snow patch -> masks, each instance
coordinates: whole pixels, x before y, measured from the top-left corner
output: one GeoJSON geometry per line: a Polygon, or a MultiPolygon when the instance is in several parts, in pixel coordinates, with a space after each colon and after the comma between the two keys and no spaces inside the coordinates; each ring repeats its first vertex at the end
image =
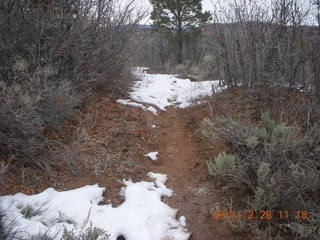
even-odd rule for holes
{"type": "Polygon", "coordinates": [[[156,161],[157,159],[158,152],[151,152],[147,154],[145,154],[145,157],[149,157],[151,160],[156,161]]]}
{"type": "Polygon", "coordinates": [[[181,216],[179,219],[180,225],[186,227],[186,220],[184,216],[181,216]]]}
{"type": "Polygon", "coordinates": [[[149,111],[155,114],[156,116],[157,114],[157,110],[153,107],[152,106],[146,107],[142,104],[134,102],[130,100],[126,100],[120,99],[115,102],[125,105],[127,105],[137,107],[144,110],[149,111]]]}
{"type": "Polygon", "coordinates": [[[51,188],[35,195],[27,195],[20,193],[13,195],[0,197],[0,206],[4,213],[3,223],[7,226],[14,221],[16,223],[14,227],[22,237],[29,238],[40,233],[46,233],[57,234],[58,239],[62,235],[64,228],[80,233],[90,226],[90,225],[104,229],[107,233],[111,234],[111,240],[115,240],[119,235],[123,235],[127,240],[159,240],[163,239],[182,240],[186,240],[190,238],[191,234],[187,231],[184,216],[176,221],[177,209],[173,209],[161,201],[162,196],[171,197],[173,192],[164,185],[168,177],[164,174],[150,173],[147,175],[155,180],[151,182],[144,181],[135,183],[130,180],[124,180],[122,181],[125,186],[121,189],[121,194],[125,199],[124,203],[117,207],[112,207],[112,204],[104,205],[97,205],[103,199],[102,195],[105,189],[100,187],[96,184],[69,191],[59,192],[51,188]],[[33,214],[26,215],[24,209],[28,207],[33,214]]]}
{"type": "Polygon", "coordinates": [[[185,108],[191,105],[193,100],[201,97],[210,96],[212,93],[212,85],[217,93],[219,91],[223,88],[218,86],[220,81],[211,81],[193,82],[189,79],[181,79],[176,76],[178,75],[162,74],[149,74],[145,71],[149,68],[142,67],[138,67],[133,70],[133,74],[139,79],[133,88],[133,92],[130,93],[130,97],[135,101],[141,102],[154,105],[163,110],[169,106],[176,106],[180,108],[185,108]]]}

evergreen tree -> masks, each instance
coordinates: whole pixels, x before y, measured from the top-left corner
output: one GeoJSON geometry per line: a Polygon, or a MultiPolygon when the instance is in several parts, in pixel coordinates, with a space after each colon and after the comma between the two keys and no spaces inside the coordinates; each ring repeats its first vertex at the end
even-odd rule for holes
{"type": "Polygon", "coordinates": [[[153,8],[151,15],[151,20],[153,20],[153,24],[159,29],[166,29],[175,32],[175,39],[178,43],[177,56],[178,62],[179,64],[183,62],[182,49],[183,51],[183,41],[184,37],[192,33],[200,26],[210,20],[211,15],[208,11],[204,12],[202,10],[202,5],[201,0],[149,0],[153,8]]]}

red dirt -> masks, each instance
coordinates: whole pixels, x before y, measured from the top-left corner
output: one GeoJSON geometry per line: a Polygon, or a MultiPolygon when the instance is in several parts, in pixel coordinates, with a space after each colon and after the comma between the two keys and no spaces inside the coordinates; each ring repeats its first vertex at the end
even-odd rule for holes
{"type": "MultiPolygon", "coordinates": [[[[244,92],[240,89],[221,94],[219,100],[210,111],[209,105],[196,106],[184,110],[172,108],[155,116],[142,110],[126,106],[112,105],[115,109],[120,109],[120,115],[110,121],[97,123],[94,130],[99,134],[108,124],[126,126],[129,122],[123,120],[123,116],[132,123],[139,124],[129,135],[124,135],[124,141],[135,141],[129,151],[138,151],[135,155],[138,165],[131,169],[130,174],[114,175],[110,178],[95,179],[87,177],[74,180],[68,187],[79,187],[79,183],[86,184],[98,182],[103,186],[107,186],[106,197],[116,199],[115,204],[120,204],[122,200],[116,197],[122,185],[115,181],[121,179],[120,176],[133,178],[135,180],[149,180],[146,176],[148,171],[168,174],[168,181],[166,185],[174,191],[174,196],[163,199],[169,206],[179,209],[179,216],[186,216],[187,227],[193,234],[190,240],[242,240],[247,239],[248,235],[233,232],[230,226],[222,222],[214,222],[210,217],[209,210],[226,196],[221,196],[216,190],[205,196],[195,196],[194,189],[206,187],[217,188],[217,183],[207,175],[206,160],[228,149],[222,142],[212,143],[202,137],[197,130],[202,119],[213,113],[219,115],[229,115],[240,118],[246,118],[251,117],[254,122],[264,110],[274,109],[278,102],[273,102],[270,106],[269,95],[254,95],[249,91],[244,92]],[[158,161],[151,161],[143,156],[150,151],[159,151],[158,161]],[[156,125],[155,129],[151,128],[152,123],[156,125]],[[248,98],[249,94],[254,96],[248,98]]],[[[300,97],[298,93],[288,93],[287,95],[283,94],[282,104],[298,103],[304,96],[300,97]]],[[[281,116],[288,119],[298,120],[296,113],[291,114],[281,116]]],[[[103,105],[101,109],[109,109],[110,105],[103,105]]],[[[111,136],[115,139],[119,139],[119,136],[111,136]]],[[[279,112],[284,112],[279,107],[279,112]]],[[[102,134],[101,139],[106,137],[102,134]]]]}
{"type": "MultiPolygon", "coordinates": [[[[118,194],[122,185],[117,181],[126,178],[134,181],[149,180],[146,176],[149,171],[168,174],[168,181],[166,185],[174,191],[174,195],[170,198],[163,199],[172,207],[179,209],[179,216],[186,216],[187,228],[193,233],[191,240],[224,240],[247,239],[248,236],[237,235],[233,233],[229,225],[221,222],[215,222],[210,219],[209,209],[226,196],[222,196],[216,191],[217,183],[207,175],[206,160],[215,156],[220,152],[227,150],[225,145],[221,142],[212,143],[202,137],[197,130],[201,120],[211,114],[233,116],[237,118],[246,118],[250,117],[253,121],[260,116],[261,112],[269,109],[278,110],[282,119],[299,122],[303,112],[310,108],[307,101],[310,97],[301,93],[293,93],[281,94],[281,99],[276,98],[273,101],[272,94],[279,94],[280,89],[269,94],[257,94],[251,90],[238,89],[225,93],[221,93],[211,109],[206,105],[192,107],[183,110],[171,108],[157,116],[140,109],[115,103],[114,99],[102,97],[87,103],[79,111],[77,119],[61,127],[61,132],[72,140],[73,134],[80,124],[87,132],[87,136],[80,150],[79,156],[74,163],[78,171],[70,172],[66,166],[55,169],[54,176],[48,179],[43,171],[28,169],[28,174],[23,174],[26,168],[13,168],[8,178],[7,188],[0,187],[0,196],[20,192],[31,194],[37,193],[51,186],[59,190],[66,190],[97,183],[101,186],[106,187],[105,200],[111,199],[114,206],[121,204],[123,200],[118,194]],[[207,195],[195,196],[194,190],[201,187],[210,187],[214,190],[207,195]],[[158,161],[151,161],[143,155],[152,151],[159,151],[158,161]],[[93,170],[97,159],[102,159],[101,173],[97,176],[93,170]],[[288,104],[294,104],[296,111],[286,113],[283,109],[289,109],[288,104]],[[150,128],[154,123],[157,128],[150,128]],[[110,163],[110,159],[116,161],[110,163]]],[[[320,113],[315,112],[315,120],[320,113]]]]}
{"type": "Polygon", "coordinates": [[[209,212],[210,208],[216,200],[217,196],[212,195],[200,197],[194,196],[194,189],[199,187],[210,186],[213,184],[207,177],[207,170],[205,160],[200,153],[208,146],[203,146],[197,142],[193,134],[192,129],[188,127],[188,121],[191,117],[187,110],[171,109],[166,112],[162,113],[158,120],[159,124],[159,130],[157,134],[157,142],[154,149],[160,152],[158,162],[150,169],[155,172],[166,173],[168,176],[168,181],[166,185],[174,190],[174,196],[165,200],[170,206],[179,209],[179,216],[186,216],[188,229],[193,233],[191,240],[213,240],[236,239],[232,234],[231,230],[228,226],[221,223],[216,223],[211,220],[209,212]]]}
{"type": "MultiPolygon", "coordinates": [[[[63,169],[56,169],[56,177],[44,181],[39,179],[38,184],[27,187],[16,179],[10,185],[16,188],[9,187],[6,191],[0,191],[1,195],[10,194],[21,191],[30,194],[39,193],[50,185],[59,190],[65,190],[77,188],[85,185],[98,183],[101,187],[106,187],[105,200],[110,199],[114,206],[121,204],[123,200],[118,194],[122,185],[117,181],[123,179],[133,179],[133,181],[150,180],[146,176],[149,171],[168,174],[167,186],[173,190],[174,194],[171,198],[163,199],[171,207],[179,209],[179,216],[185,216],[188,230],[193,233],[191,240],[221,240],[240,239],[234,236],[229,226],[225,224],[211,221],[209,210],[218,199],[219,195],[209,194],[205,196],[195,196],[194,189],[201,187],[214,187],[214,182],[208,177],[206,164],[206,160],[224,149],[223,143],[211,144],[197,135],[195,130],[202,118],[208,116],[209,108],[205,106],[183,110],[172,108],[165,112],[162,112],[157,116],[137,108],[116,104],[114,100],[107,98],[101,98],[86,105],[81,111],[92,117],[86,127],[88,136],[80,152],[79,162],[75,163],[79,169],[74,173],[68,172],[67,168],[63,169]],[[117,162],[102,167],[102,172],[100,176],[95,175],[93,168],[95,159],[101,159],[106,157],[117,158],[117,162]],[[158,161],[152,161],[143,155],[152,151],[159,151],[158,161]],[[157,128],[150,128],[154,123],[157,128]]],[[[64,131],[68,128],[75,128],[71,125],[63,127],[64,131]]],[[[45,177],[45,173],[34,173],[39,176],[45,177]]]]}
{"type": "MultiPolygon", "coordinates": [[[[194,107],[191,112],[190,109],[183,110],[172,108],[155,116],[142,110],[123,105],[111,106],[109,101],[107,105],[102,105],[99,109],[99,117],[95,125],[92,129],[90,136],[95,138],[99,142],[103,142],[111,136],[116,141],[121,141],[122,136],[127,142],[135,141],[129,151],[133,151],[134,147],[137,155],[135,159],[137,164],[124,174],[115,174],[111,172],[110,176],[96,177],[90,171],[82,175],[69,180],[65,185],[64,189],[70,189],[79,187],[84,185],[97,183],[101,186],[106,187],[105,198],[112,200],[112,204],[116,206],[120,204],[123,200],[117,195],[122,185],[117,181],[123,178],[131,178],[137,181],[143,180],[150,181],[146,176],[149,171],[160,173],[164,173],[168,175],[168,181],[166,185],[174,191],[173,197],[163,199],[169,206],[179,209],[179,216],[185,216],[188,230],[192,232],[192,236],[190,240],[220,240],[241,239],[234,235],[228,225],[219,222],[213,222],[210,217],[209,211],[213,204],[219,200],[217,195],[211,194],[206,196],[198,197],[194,196],[194,188],[213,186],[214,184],[207,174],[206,160],[226,147],[221,143],[216,143],[213,145],[198,136],[194,130],[202,119],[208,115],[209,110],[208,106],[194,107]],[[128,121],[122,119],[129,119],[130,124],[135,123],[140,125],[128,135],[113,136],[110,130],[113,126],[124,127],[128,125],[128,121]],[[152,161],[143,155],[152,151],[159,151],[158,161],[152,161]],[[107,117],[110,113],[110,107],[116,111],[120,111],[121,115],[106,121],[107,117]],[[154,129],[149,126],[156,125],[154,129]]],[[[93,155],[102,154],[100,152],[93,155]]]]}

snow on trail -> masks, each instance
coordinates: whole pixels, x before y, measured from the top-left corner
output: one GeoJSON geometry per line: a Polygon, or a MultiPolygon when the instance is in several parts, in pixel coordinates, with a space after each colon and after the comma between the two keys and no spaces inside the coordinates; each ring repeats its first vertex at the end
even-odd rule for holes
{"type": "Polygon", "coordinates": [[[40,233],[50,233],[60,238],[63,232],[64,228],[78,232],[82,232],[91,225],[97,227],[104,229],[111,236],[110,240],[115,240],[120,235],[124,236],[126,240],[160,240],[164,239],[181,240],[185,240],[189,239],[190,235],[186,228],[184,216],[176,221],[177,209],[173,209],[161,201],[162,196],[170,197],[173,191],[164,185],[168,177],[164,174],[149,173],[148,176],[154,179],[154,182],[148,182],[144,181],[135,183],[131,181],[123,181],[124,186],[119,194],[125,198],[124,203],[115,208],[110,205],[98,205],[103,199],[102,195],[105,189],[96,185],[92,185],[69,191],[59,192],[51,188],[48,189],[39,194],[33,195],[27,195],[20,193],[13,195],[0,197],[0,206],[4,213],[3,224],[7,226],[14,221],[15,223],[14,227],[24,239],[28,239],[40,233]]]}
{"type": "Polygon", "coordinates": [[[165,110],[166,107],[175,105],[180,108],[185,108],[191,105],[193,99],[196,99],[200,97],[209,96],[212,94],[212,85],[215,89],[215,91],[220,91],[222,87],[218,87],[219,81],[211,81],[193,82],[188,79],[181,79],[176,76],[178,75],[160,74],[149,74],[145,71],[149,68],[140,67],[136,67],[133,72],[136,77],[141,80],[135,84],[130,95],[133,100],[139,102],[155,105],[162,110],[165,110]]]}
{"type": "MultiPolygon", "coordinates": [[[[62,235],[64,228],[80,233],[90,226],[100,227],[112,236],[110,240],[114,240],[122,234],[127,240],[160,240],[164,239],[179,240],[188,240],[191,234],[187,230],[184,216],[176,220],[177,210],[170,207],[161,201],[162,196],[168,197],[172,196],[172,190],[164,186],[168,176],[162,174],[148,173],[149,177],[155,179],[154,182],[135,182],[122,180],[124,185],[120,193],[125,199],[124,203],[115,208],[110,205],[98,205],[103,199],[102,195],[105,189],[96,185],[92,185],[69,191],[59,192],[50,188],[39,194],[29,196],[21,193],[13,195],[0,197],[0,207],[5,214],[2,220],[4,225],[8,226],[14,221],[14,227],[23,238],[27,239],[40,233],[46,233],[57,234],[58,239],[62,235]]],[[[218,86],[218,81],[193,82],[188,79],[180,79],[177,75],[161,74],[150,74],[146,73],[147,68],[139,67],[132,72],[138,79],[130,94],[131,100],[116,100],[121,104],[133,106],[157,114],[157,110],[153,107],[143,105],[146,104],[153,105],[165,111],[166,107],[173,106],[185,108],[191,105],[192,100],[212,94],[212,85],[216,91],[222,90],[218,86]]],[[[145,155],[153,160],[157,160],[157,151],[145,155]]]]}
{"type": "Polygon", "coordinates": [[[127,105],[137,107],[142,109],[145,110],[149,111],[155,114],[156,116],[157,114],[157,110],[154,108],[150,106],[149,107],[145,107],[144,105],[139,103],[133,102],[130,100],[124,100],[120,99],[115,102],[125,105],[127,105]]]}
{"type": "Polygon", "coordinates": [[[212,95],[212,85],[216,92],[222,90],[223,88],[218,86],[219,80],[211,81],[193,82],[188,79],[182,79],[178,78],[178,75],[162,74],[149,74],[145,71],[149,68],[142,67],[138,67],[133,70],[133,74],[139,79],[134,86],[130,94],[131,100],[124,100],[120,99],[116,102],[126,105],[131,105],[157,114],[157,110],[152,107],[145,107],[142,103],[155,105],[160,109],[165,111],[165,108],[171,106],[176,106],[180,108],[185,108],[191,105],[193,100],[199,98],[212,95]]]}
{"type": "Polygon", "coordinates": [[[147,154],[145,154],[145,157],[149,157],[151,160],[156,161],[157,159],[158,152],[151,152],[147,154]]]}

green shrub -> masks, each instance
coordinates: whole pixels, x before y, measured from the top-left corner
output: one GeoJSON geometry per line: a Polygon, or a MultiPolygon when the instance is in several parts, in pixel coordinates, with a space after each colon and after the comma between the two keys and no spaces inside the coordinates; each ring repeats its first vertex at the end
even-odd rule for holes
{"type": "Polygon", "coordinates": [[[22,214],[24,218],[29,219],[35,216],[38,216],[42,214],[46,209],[46,203],[41,203],[43,204],[38,205],[40,204],[27,205],[19,205],[18,208],[19,209],[21,214],[22,214]]]}
{"type": "Polygon", "coordinates": [[[270,119],[269,114],[262,114],[262,125],[258,128],[250,126],[230,118],[219,119],[211,126],[215,136],[223,140],[231,147],[233,155],[222,153],[213,161],[207,161],[209,174],[228,179],[225,183],[243,197],[232,206],[236,209],[269,210],[275,213],[286,210],[290,216],[286,219],[281,219],[276,213],[269,222],[254,219],[246,222],[245,226],[253,229],[257,237],[263,232],[270,233],[266,239],[274,239],[275,235],[282,236],[298,235],[298,239],[320,239],[320,226],[318,210],[320,205],[320,129],[316,126],[311,127],[306,132],[296,127],[290,126],[283,123],[278,124],[274,120],[270,119]],[[303,210],[308,213],[308,218],[303,220],[295,218],[297,211],[303,210]]]}
{"type": "Polygon", "coordinates": [[[247,138],[246,141],[246,146],[251,149],[253,149],[257,146],[259,142],[258,143],[258,138],[255,136],[251,136],[247,138]]]}
{"type": "Polygon", "coordinates": [[[261,141],[268,140],[269,136],[266,128],[262,128],[257,131],[256,132],[255,137],[259,138],[257,139],[259,140],[263,140],[261,141]]]}
{"type": "Polygon", "coordinates": [[[214,123],[209,119],[208,118],[204,118],[202,122],[201,123],[201,133],[205,136],[211,139],[215,139],[215,137],[213,131],[212,131],[214,127],[214,123]]]}
{"type": "Polygon", "coordinates": [[[222,152],[213,160],[211,160],[207,161],[208,171],[210,175],[227,175],[233,173],[235,165],[235,158],[233,155],[223,152],[222,152]]]}
{"type": "Polygon", "coordinates": [[[63,235],[61,240],[108,240],[110,239],[110,235],[106,233],[103,229],[96,227],[89,226],[85,231],[86,232],[80,233],[78,234],[73,231],[69,231],[66,229],[64,229],[63,235]]]}
{"type": "Polygon", "coordinates": [[[263,112],[261,118],[266,129],[269,133],[273,131],[276,126],[276,125],[275,121],[270,118],[270,114],[267,112],[264,113],[263,112]]]}

